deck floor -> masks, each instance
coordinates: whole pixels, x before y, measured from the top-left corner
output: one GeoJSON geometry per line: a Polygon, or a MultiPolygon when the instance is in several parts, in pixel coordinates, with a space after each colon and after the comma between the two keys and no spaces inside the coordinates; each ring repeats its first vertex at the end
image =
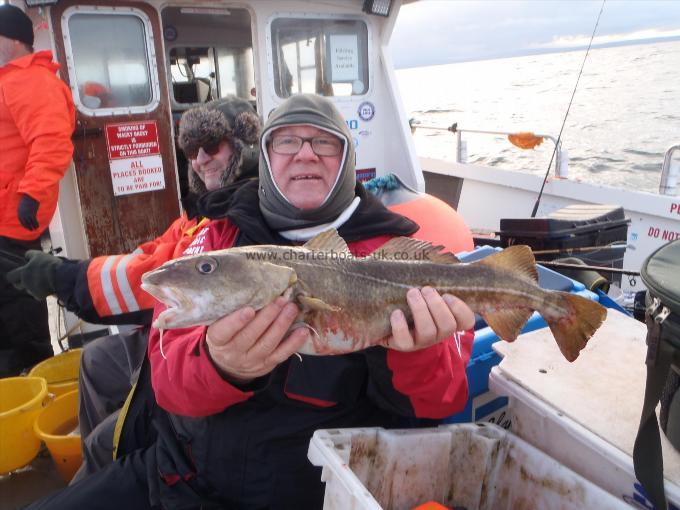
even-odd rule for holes
{"type": "Polygon", "coordinates": [[[52,459],[47,449],[43,446],[37,457],[30,465],[4,476],[0,476],[0,510],[16,510],[54,491],[66,486],[66,483],[62,480],[55,467],[52,459]]]}

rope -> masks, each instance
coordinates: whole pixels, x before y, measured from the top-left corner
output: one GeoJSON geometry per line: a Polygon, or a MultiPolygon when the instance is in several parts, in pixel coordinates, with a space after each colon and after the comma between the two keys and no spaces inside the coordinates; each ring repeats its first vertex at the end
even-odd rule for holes
{"type": "Polygon", "coordinates": [[[377,176],[370,180],[363,183],[365,189],[375,195],[381,194],[381,192],[394,190],[399,188],[400,184],[398,180],[394,174],[390,173],[383,176],[377,176]]]}
{"type": "Polygon", "coordinates": [[[550,170],[558,148],[560,145],[562,133],[577,89],[580,78],[594,38],[606,0],[603,0],[587,49],[570,100],[562,124],[552,155],[537,198],[531,214],[531,218],[535,218],[539,205],[550,170]]]}

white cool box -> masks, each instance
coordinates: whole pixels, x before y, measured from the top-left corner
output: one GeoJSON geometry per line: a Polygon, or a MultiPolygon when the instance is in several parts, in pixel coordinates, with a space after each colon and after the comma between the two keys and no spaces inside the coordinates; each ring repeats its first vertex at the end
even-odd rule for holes
{"type": "MultiPolygon", "coordinates": [[[[607,319],[573,364],[563,359],[548,328],[521,335],[515,343],[497,342],[493,347],[504,359],[490,372],[489,389],[497,395],[509,397],[510,432],[495,425],[456,424],[427,429],[387,430],[378,428],[322,430],[316,432],[310,443],[309,458],[314,465],[323,467],[322,480],[326,482],[324,510],[382,509],[409,510],[428,501],[435,501],[451,509],[597,509],[624,508],[653,509],[633,475],[632,451],[641,412],[645,380],[646,329],[643,324],[611,309],[607,319]]],[[[680,509],[680,456],[662,436],[667,494],[671,510],[680,509]]]]}
{"type": "MultiPolygon", "coordinates": [[[[504,359],[490,371],[489,388],[495,394],[509,397],[510,430],[564,465],[636,508],[653,510],[635,476],[632,455],[643,403],[646,375],[646,325],[613,310],[609,310],[607,319],[575,362],[571,364],[560,358],[549,330],[539,330],[522,336],[513,344],[498,342],[493,347],[504,359]]],[[[670,510],[680,510],[680,455],[661,432],[664,462],[665,488],[670,510]]]]}

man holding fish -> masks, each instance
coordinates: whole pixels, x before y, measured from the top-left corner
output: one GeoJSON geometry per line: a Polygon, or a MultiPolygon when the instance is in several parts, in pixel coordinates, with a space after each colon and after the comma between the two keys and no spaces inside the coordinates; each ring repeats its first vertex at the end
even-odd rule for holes
{"type": "MultiPolygon", "coordinates": [[[[407,290],[407,311],[395,308],[389,316],[390,333],[375,346],[333,356],[292,356],[320,334],[311,327],[293,327],[302,309],[322,309],[333,306],[310,295],[283,295],[259,306],[245,306],[202,326],[161,331],[152,328],[149,344],[153,388],[159,405],[166,410],[153,417],[159,436],[153,448],[128,454],[100,472],[31,508],[75,508],[96,500],[101,508],[117,508],[126,503],[133,508],[165,507],[274,508],[321,508],[324,489],[319,472],[305,456],[311,435],[317,428],[403,425],[403,417],[442,418],[463,409],[468,396],[465,370],[472,346],[473,312],[461,300],[426,287],[407,290]]],[[[205,195],[199,204],[202,213],[215,218],[185,252],[194,254],[217,249],[258,245],[295,246],[329,229],[336,229],[344,241],[333,245],[357,257],[366,256],[396,236],[409,236],[419,228],[415,223],[388,210],[355,181],[353,142],[344,120],[330,100],[311,95],[292,96],[271,114],[261,138],[260,177],[227,197],[219,190],[205,195]]],[[[272,281],[251,281],[236,271],[232,273],[231,293],[267,294],[278,282],[281,270],[271,263],[272,281]]],[[[203,275],[204,304],[211,302],[222,282],[209,277],[214,268],[209,260],[193,267],[203,275]]],[[[164,302],[201,309],[201,295],[189,297],[168,290],[164,302]]],[[[164,288],[161,280],[148,284],[151,291],[164,288]]],[[[168,309],[158,304],[155,316],[159,319],[168,309]]],[[[201,317],[193,317],[187,324],[201,324],[201,317]]]]}

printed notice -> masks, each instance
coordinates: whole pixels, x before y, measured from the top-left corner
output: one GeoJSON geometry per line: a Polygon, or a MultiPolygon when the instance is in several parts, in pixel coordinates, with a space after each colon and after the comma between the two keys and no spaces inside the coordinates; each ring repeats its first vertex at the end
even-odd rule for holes
{"type": "Polygon", "coordinates": [[[136,122],[106,125],[106,133],[108,152],[114,195],[118,196],[164,189],[165,185],[163,167],[158,138],[156,121],[141,121],[136,122]]]}
{"type": "Polygon", "coordinates": [[[359,64],[358,41],[356,35],[336,35],[330,35],[331,68],[332,82],[351,82],[359,79],[359,64]]]}

